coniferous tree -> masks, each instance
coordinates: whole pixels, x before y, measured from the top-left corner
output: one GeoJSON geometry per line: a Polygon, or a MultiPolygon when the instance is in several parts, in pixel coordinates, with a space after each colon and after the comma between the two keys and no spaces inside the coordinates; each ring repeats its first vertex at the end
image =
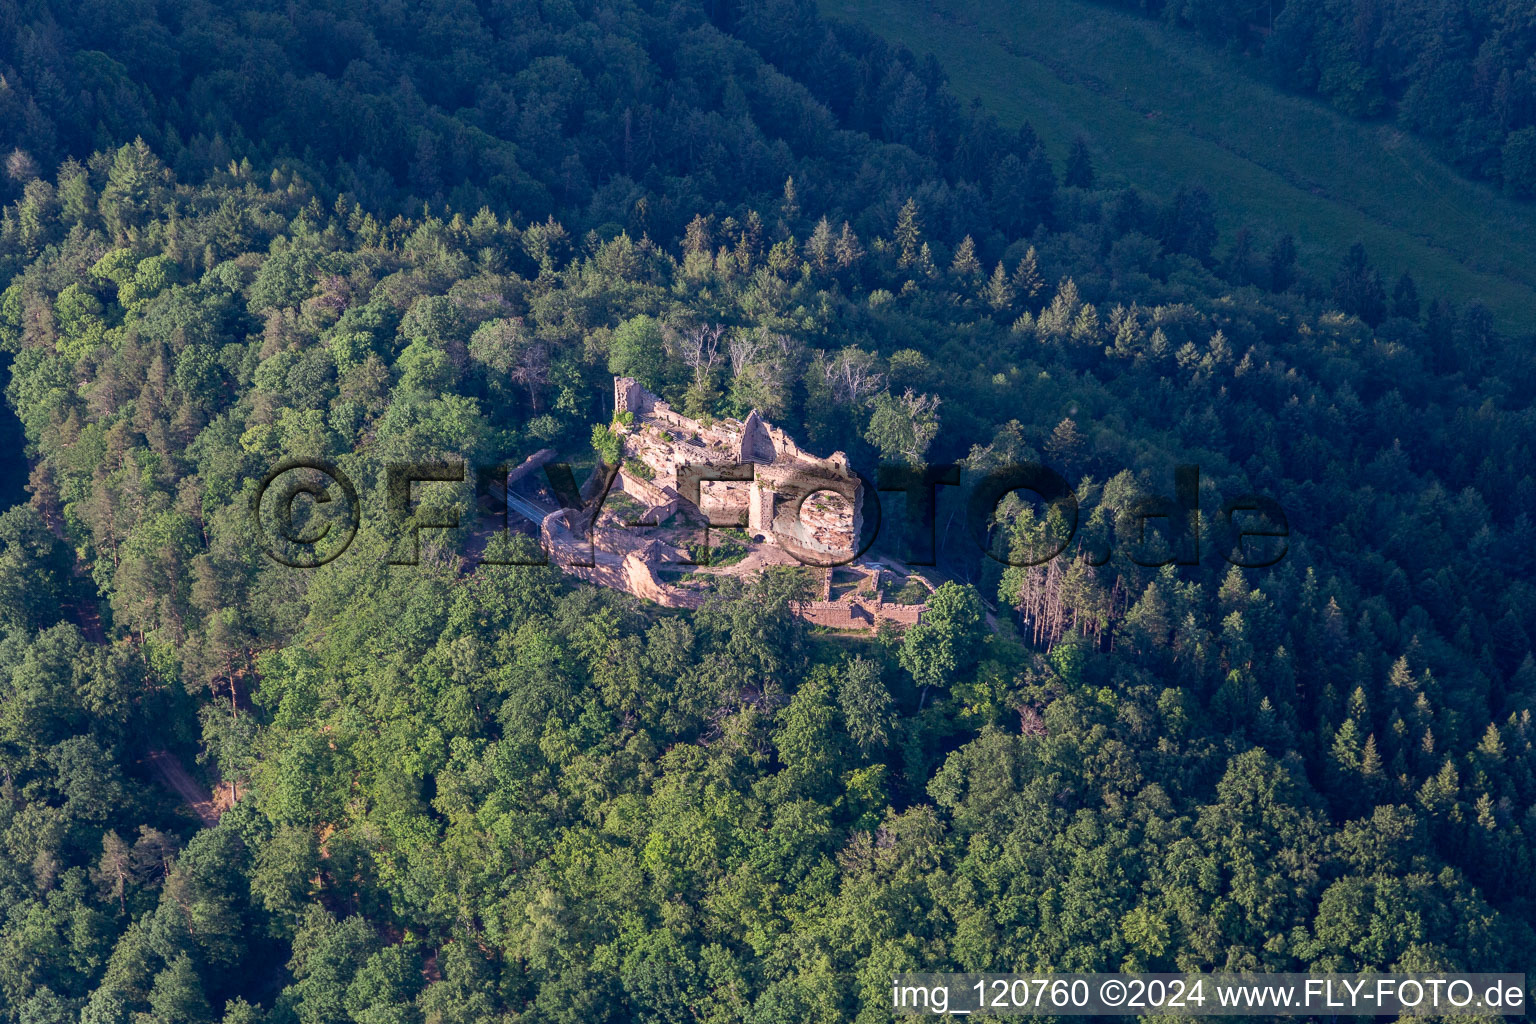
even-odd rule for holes
{"type": "Polygon", "coordinates": [[[1333,298],[1343,312],[1357,316],[1372,326],[1379,324],[1384,317],[1387,309],[1385,291],[1378,271],[1370,265],[1363,245],[1355,242],[1346,255],[1339,272],[1334,279],[1333,298]]]}
{"type": "Polygon", "coordinates": [[[967,234],[956,248],[951,265],[951,272],[964,281],[973,282],[979,278],[982,273],[982,267],[976,255],[974,242],[971,237],[967,234]]]}
{"type": "Polygon", "coordinates": [[[1223,276],[1235,285],[1245,285],[1253,283],[1255,278],[1253,241],[1251,232],[1246,226],[1237,231],[1232,248],[1224,262],[1222,269],[1223,276]]]}
{"type": "Polygon", "coordinates": [[[1399,278],[1393,289],[1392,300],[1392,312],[1394,316],[1411,320],[1418,320],[1421,306],[1416,285],[1410,274],[1405,271],[1399,278]]]}
{"type": "Polygon", "coordinates": [[[919,260],[919,247],[924,244],[922,240],[922,228],[918,205],[910,196],[900,210],[894,236],[900,255],[899,265],[904,268],[914,266],[919,260]]]}
{"type": "Polygon", "coordinates": [[[1267,259],[1269,286],[1271,291],[1282,292],[1289,290],[1297,279],[1297,253],[1294,237],[1289,234],[1284,234],[1273,244],[1267,259]]]}
{"type": "Polygon", "coordinates": [[[1045,286],[1039,270],[1038,261],[1034,246],[1030,246],[1016,266],[1012,276],[1012,281],[1015,288],[1026,300],[1033,300],[1045,286]]]}
{"type": "Polygon", "coordinates": [[[1063,177],[1063,184],[1069,187],[1092,189],[1095,183],[1095,172],[1086,141],[1082,136],[1076,136],[1071,144],[1063,177]]]}
{"type": "Polygon", "coordinates": [[[1014,286],[1006,272],[1001,261],[999,261],[986,286],[984,292],[987,303],[993,309],[1001,312],[1010,308],[1016,297],[1014,286]]]}

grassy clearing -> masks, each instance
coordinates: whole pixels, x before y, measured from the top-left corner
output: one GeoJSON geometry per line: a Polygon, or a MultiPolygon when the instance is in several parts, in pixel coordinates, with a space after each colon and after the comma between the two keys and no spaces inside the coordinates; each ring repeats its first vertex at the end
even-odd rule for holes
{"type": "Polygon", "coordinates": [[[1461,177],[1435,159],[1418,141],[1386,125],[1361,125],[1309,99],[1284,94],[1256,79],[1248,62],[1149,21],[1077,0],[1040,0],[1005,5],[981,0],[820,0],[824,14],[856,22],[919,54],[933,52],[948,72],[953,90],[964,99],[977,98],[1009,126],[1029,119],[1059,162],[1075,134],[1087,138],[1102,179],[1129,181],[1167,194],[1183,183],[1202,183],[1218,202],[1224,237],[1247,223],[1262,240],[1265,230],[1295,232],[1304,266],[1316,273],[1331,274],[1347,245],[1361,240],[1390,281],[1405,268],[1415,276],[1423,296],[1448,295],[1460,304],[1480,297],[1507,330],[1536,330],[1536,210],[1461,177]]]}

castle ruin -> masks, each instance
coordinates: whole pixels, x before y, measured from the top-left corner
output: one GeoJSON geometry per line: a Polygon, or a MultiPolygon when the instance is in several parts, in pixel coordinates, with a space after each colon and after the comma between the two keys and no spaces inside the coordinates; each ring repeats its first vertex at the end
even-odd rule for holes
{"type": "Polygon", "coordinates": [[[801,450],[785,432],[751,412],[745,420],[723,419],[706,424],[678,413],[631,377],[614,379],[615,425],[623,448],[620,472],[624,490],[649,506],[675,508],[683,501],[697,508],[715,526],[743,526],[755,541],[775,543],[808,564],[831,565],[849,561],[858,551],[862,522],[860,514],[861,485],[844,452],[823,459],[801,450]]]}
{"type": "MultiPolygon", "coordinates": [[[[626,500],[584,504],[613,482],[600,464],[582,490],[583,506],[552,509],[546,497],[525,490],[535,471],[555,455],[550,449],[537,454],[506,476],[507,504],[538,525],[543,546],[560,569],[595,584],[621,590],[667,608],[700,608],[717,575],[739,575],[773,565],[802,565],[816,583],[812,598],[794,603],[796,615],[822,628],[868,632],[887,624],[903,627],[920,621],[926,605],[890,600],[885,592],[892,575],[875,560],[859,560],[861,486],[843,452],[823,459],[802,451],[785,433],[753,412],[744,420],[725,419],[704,423],[682,415],[630,377],[615,378],[615,430],[620,440],[619,490],[626,500]],[[741,526],[748,532],[748,554],[740,562],[714,566],[693,561],[699,519],[714,527],[741,526]]],[[[896,570],[899,579],[919,578],[925,595],[933,586],[910,571],[896,570]]]]}

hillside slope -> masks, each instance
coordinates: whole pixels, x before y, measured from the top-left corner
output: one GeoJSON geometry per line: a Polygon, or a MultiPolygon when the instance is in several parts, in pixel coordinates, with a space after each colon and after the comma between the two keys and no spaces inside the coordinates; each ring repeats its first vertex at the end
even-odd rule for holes
{"type": "Polygon", "coordinates": [[[1241,60],[1154,23],[1078,0],[1000,6],[968,0],[822,0],[823,14],[861,24],[920,55],[932,51],[949,74],[952,88],[963,100],[978,99],[1008,125],[1028,120],[1058,156],[1078,133],[1086,138],[1101,172],[1162,191],[1198,181],[1214,196],[1225,238],[1245,224],[1279,226],[1296,232],[1304,265],[1322,275],[1334,271],[1339,252],[1358,239],[1386,266],[1410,271],[1428,294],[1482,299],[1507,329],[1536,329],[1536,217],[1531,209],[1461,177],[1433,157],[1421,143],[1387,126],[1361,125],[1315,101],[1283,94],[1248,75],[1241,60]]]}

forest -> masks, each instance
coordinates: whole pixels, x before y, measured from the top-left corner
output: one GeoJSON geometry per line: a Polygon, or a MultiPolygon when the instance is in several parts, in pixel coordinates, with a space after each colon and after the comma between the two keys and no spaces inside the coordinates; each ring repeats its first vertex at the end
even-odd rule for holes
{"type": "Polygon", "coordinates": [[[1414,0],[1387,4],[1361,0],[1107,0],[1115,5],[1149,13],[1218,41],[1261,55],[1275,81],[1287,88],[1321,97],[1348,115],[1369,120],[1387,119],[1429,141],[1444,159],[1471,177],[1490,180],[1517,197],[1536,198],[1536,16],[1523,0],[1414,0]]]}
{"type": "MultiPolygon", "coordinates": [[[[1485,309],[1354,245],[1325,279],[1302,271],[1283,223],[1218,238],[1213,200],[1197,181],[1169,195],[1101,182],[1084,145],[1061,158],[946,91],[944,69],[796,2],[266,2],[32,0],[0,9],[0,136],[8,153],[0,243],[0,332],[27,480],[0,522],[0,1013],[5,1024],[473,1024],[886,1021],[892,971],[1536,970],[1535,356],[1530,338],[1503,336],[1485,309]],[[812,629],[792,612],[807,582],[792,570],[720,587],[697,612],[667,611],[537,566],[467,558],[460,533],[422,529],[419,564],[390,564],[403,525],[384,514],[389,461],[495,463],[550,446],[590,465],[618,374],[631,375],[693,417],[765,415],[819,454],[844,449],[857,466],[1048,464],[1070,480],[1082,505],[1077,543],[1046,564],[1017,566],[1061,525],[1038,505],[1011,498],[979,547],[954,530],[941,534],[942,584],[919,625],[862,639],[812,629]],[[1291,525],[1285,556],[1269,568],[1237,569],[1212,545],[1197,565],[1144,565],[1123,556],[1122,513],[1198,464],[1202,531],[1214,536],[1223,495],[1271,495],[1291,525]],[[293,456],[334,461],[359,485],[363,528],[345,555],[313,570],[270,559],[249,507],[263,474],[293,456]],[[193,817],[150,767],[163,751],[216,791],[217,824],[193,817]]],[[[416,519],[474,510],[470,481],[420,490],[416,519]]]]}

